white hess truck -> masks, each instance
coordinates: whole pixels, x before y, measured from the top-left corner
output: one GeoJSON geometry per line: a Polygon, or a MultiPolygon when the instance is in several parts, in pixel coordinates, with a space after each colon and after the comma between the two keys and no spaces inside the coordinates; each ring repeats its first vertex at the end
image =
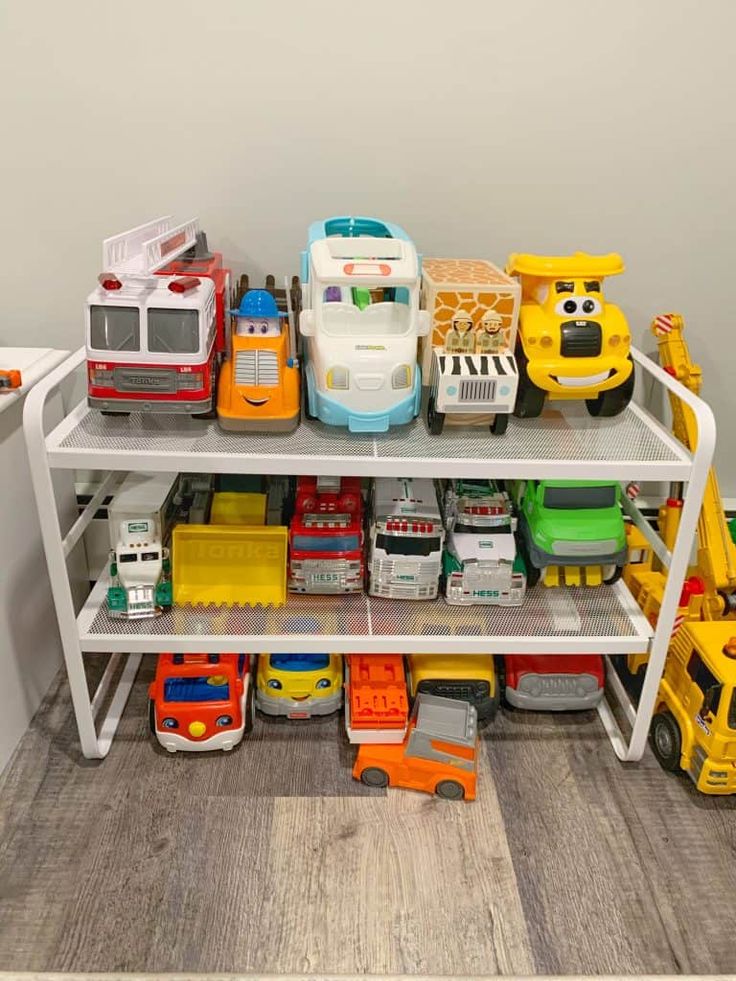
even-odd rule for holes
{"type": "Polygon", "coordinates": [[[446,536],[442,562],[442,578],[446,601],[453,605],[486,605],[517,606],[522,603],[526,588],[526,575],[522,559],[517,553],[515,536],[516,522],[509,496],[492,481],[455,480],[448,483],[444,498],[444,520],[446,536]]]}
{"type": "Polygon", "coordinates": [[[369,595],[400,599],[427,600],[437,598],[443,546],[445,536],[434,483],[431,479],[397,478],[376,478],[373,487],[370,517],[369,572],[369,595]]]}

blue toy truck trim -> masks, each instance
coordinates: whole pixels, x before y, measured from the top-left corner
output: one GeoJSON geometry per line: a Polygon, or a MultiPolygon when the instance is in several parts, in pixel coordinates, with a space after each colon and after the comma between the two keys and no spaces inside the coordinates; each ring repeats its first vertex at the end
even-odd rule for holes
{"type": "Polygon", "coordinates": [[[419,414],[422,394],[421,371],[418,364],[416,369],[413,389],[409,396],[394,405],[385,412],[350,412],[346,407],[323,392],[317,391],[311,365],[307,364],[306,373],[307,400],[309,413],[328,425],[347,427],[350,432],[378,433],[388,431],[390,426],[403,425],[412,421],[419,414]]]}

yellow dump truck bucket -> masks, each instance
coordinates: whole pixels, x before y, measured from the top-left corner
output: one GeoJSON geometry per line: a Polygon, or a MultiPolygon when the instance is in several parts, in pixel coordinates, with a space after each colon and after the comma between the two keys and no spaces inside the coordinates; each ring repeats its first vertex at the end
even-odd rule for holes
{"type": "Polygon", "coordinates": [[[179,525],[174,528],[172,539],[173,562],[172,567],[174,605],[216,604],[258,606],[282,606],[286,600],[286,578],[288,530],[282,526],[179,525]]]}
{"type": "Polygon", "coordinates": [[[217,492],[213,496],[210,521],[212,525],[265,525],[266,519],[267,495],[261,493],[243,492],[217,492]]]}
{"type": "Polygon", "coordinates": [[[594,278],[602,278],[623,272],[624,264],[620,255],[616,253],[593,255],[581,252],[566,256],[548,256],[520,253],[514,253],[510,255],[507,263],[506,272],[511,275],[516,274],[552,279],[589,277],[594,278]]]}

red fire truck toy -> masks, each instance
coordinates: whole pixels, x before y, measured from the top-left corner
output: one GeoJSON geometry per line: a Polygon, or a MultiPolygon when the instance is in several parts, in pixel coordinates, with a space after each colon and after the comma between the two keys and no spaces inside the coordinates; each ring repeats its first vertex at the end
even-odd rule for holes
{"type": "Polygon", "coordinates": [[[398,654],[352,654],[345,658],[345,723],[350,743],[402,743],[407,730],[409,709],[403,656],[398,654]]]}
{"type": "Polygon", "coordinates": [[[103,244],[103,269],[98,286],[86,301],[86,338],[88,357],[88,403],[106,412],[127,413],[134,411],[181,413],[214,416],[217,376],[226,341],[226,318],[230,303],[230,270],[223,268],[221,253],[209,253],[196,218],[174,227],[167,216],[105,240],[103,244]]]}
{"type": "Polygon", "coordinates": [[[340,477],[298,477],[295,507],[289,530],[289,590],[296,592],[317,594],[362,591],[364,576],[363,539],[363,504],[359,478],[340,477]]]}

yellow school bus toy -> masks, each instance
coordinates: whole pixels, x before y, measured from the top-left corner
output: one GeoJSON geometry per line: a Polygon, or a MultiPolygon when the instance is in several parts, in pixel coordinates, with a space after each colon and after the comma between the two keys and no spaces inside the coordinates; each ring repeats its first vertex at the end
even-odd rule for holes
{"type": "Polygon", "coordinates": [[[520,277],[522,294],[516,350],[519,381],[515,412],[519,418],[540,416],[547,397],[557,400],[584,400],[591,416],[615,416],[625,409],[633,395],[634,367],[630,352],[630,333],[625,317],[619,308],[605,300],[602,290],[603,278],[623,272],[624,264],[619,254],[594,255],[578,252],[569,256],[545,256],[513,253],[508,260],[507,273],[520,277]]]}
{"type": "Polygon", "coordinates": [[[708,794],[730,794],[736,792],[736,633],[733,622],[712,622],[685,622],[672,638],[658,694],[657,704],[650,728],[650,742],[655,755],[664,770],[687,772],[699,791],[708,794]]]}

